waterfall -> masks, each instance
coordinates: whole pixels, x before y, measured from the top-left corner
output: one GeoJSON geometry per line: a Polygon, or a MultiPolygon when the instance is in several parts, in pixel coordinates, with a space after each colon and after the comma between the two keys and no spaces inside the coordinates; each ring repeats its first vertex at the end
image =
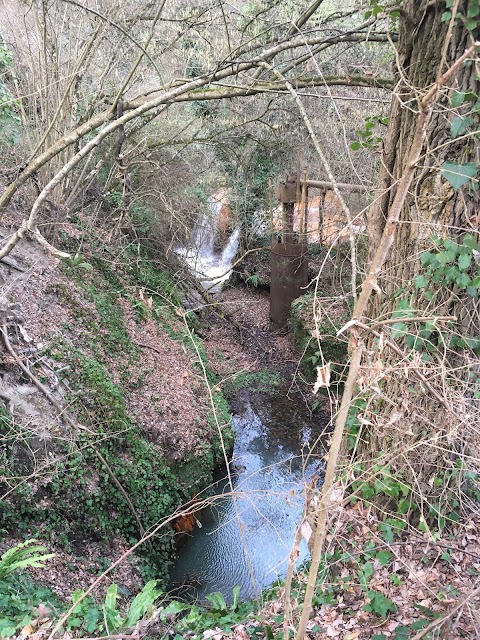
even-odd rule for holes
{"type": "Polygon", "coordinates": [[[209,198],[208,203],[209,211],[201,214],[193,229],[190,248],[180,247],[176,251],[182,258],[192,272],[201,283],[203,287],[211,292],[217,292],[221,289],[221,285],[230,277],[232,270],[232,263],[238,248],[239,236],[239,229],[234,229],[224,247],[221,251],[215,251],[215,237],[217,233],[220,214],[223,203],[216,198],[209,198]]]}

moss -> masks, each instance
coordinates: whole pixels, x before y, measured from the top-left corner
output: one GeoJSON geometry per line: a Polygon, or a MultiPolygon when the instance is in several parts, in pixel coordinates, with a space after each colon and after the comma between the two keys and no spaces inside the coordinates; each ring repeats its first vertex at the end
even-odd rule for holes
{"type": "MultiPolygon", "coordinates": [[[[20,446],[28,450],[32,434],[13,429],[7,411],[0,412],[0,434],[2,441],[0,460],[4,478],[15,478],[6,489],[11,493],[2,506],[0,524],[5,530],[26,533],[34,529],[46,537],[51,536],[74,550],[76,543],[89,539],[107,543],[119,535],[132,545],[141,537],[138,517],[146,531],[170,517],[177,506],[212,483],[214,467],[223,463],[222,448],[213,410],[207,415],[201,453],[174,464],[165,458],[161,448],[150,442],[130,416],[125,400],[126,392],[134,386],[141,386],[145,370],[137,380],[132,380],[130,363],[139,358],[139,349],[130,339],[119,302],[119,296],[130,300],[137,323],[154,317],[161,330],[200,357],[212,387],[217,381],[210,368],[200,340],[191,336],[190,329],[180,321],[175,309],[181,306],[180,295],[170,275],[164,271],[157,271],[148,253],[135,254],[135,261],[116,272],[100,254],[88,258],[92,271],[65,262],[61,268],[77,286],[76,292],[60,284],[52,286],[50,292],[72,311],[76,327],[82,329],[82,344],[69,342],[67,337],[57,338],[50,357],[68,367],[68,380],[71,390],[64,403],[86,429],[76,433],[58,432],[49,443],[41,482],[31,485],[24,481],[27,470],[13,473],[20,446]],[[129,294],[136,287],[144,288],[147,296],[152,298],[152,309],[129,294]],[[119,482],[134,506],[135,515],[115,480],[119,482]],[[116,378],[109,370],[110,362],[115,362],[116,378]],[[82,295],[91,305],[82,304],[82,295]]],[[[167,525],[148,545],[142,545],[140,552],[155,569],[155,578],[166,578],[173,538],[173,529],[167,525]]],[[[212,398],[227,452],[233,447],[233,434],[228,406],[220,392],[215,391],[212,398]]],[[[197,366],[203,370],[197,356],[197,366]]]]}
{"type": "MultiPolygon", "coordinates": [[[[6,530],[26,532],[35,527],[45,535],[54,536],[68,546],[80,540],[89,539],[107,542],[120,535],[130,544],[137,542],[141,534],[137,520],[124,496],[112,476],[116,478],[128,496],[145,531],[165,520],[186,497],[179,487],[178,478],[158,448],[147,442],[140,430],[129,418],[121,391],[101,364],[72,349],[70,354],[63,352],[63,360],[70,362],[74,374],[70,380],[74,393],[77,389],[81,394],[73,394],[69,401],[77,416],[90,429],[59,440],[52,451],[52,464],[43,480],[41,489],[34,492],[20,479],[12,494],[12,500],[5,503],[2,509],[2,525],[6,530]]],[[[141,553],[156,567],[160,577],[165,577],[172,546],[173,534],[167,525],[150,544],[142,547],[141,553]]],[[[12,455],[19,441],[23,442],[25,436],[19,433],[13,436],[9,420],[2,414],[0,424],[1,436],[9,436],[8,445],[3,453],[4,462],[12,455]]]]}
{"type": "Polygon", "coordinates": [[[278,372],[274,372],[268,369],[264,369],[260,371],[251,373],[247,372],[243,372],[229,378],[223,386],[223,392],[227,398],[232,399],[243,389],[250,389],[265,394],[272,394],[278,391],[281,381],[281,377],[278,372]]]}
{"type": "Polygon", "coordinates": [[[329,306],[331,313],[323,315],[318,321],[319,341],[312,336],[317,330],[312,314],[314,294],[310,293],[294,301],[289,319],[289,328],[294,338],[297,349],[302,355],[300,364],[302,371],[308,380],[312,382],[316,379],[316,366],[322,364],[322,355],[324,361],[332,363],[332,370],[334,374],[334,381],[341,381],[348,355],[348,344],[344,336],[337,337],[338,329],[349,319],[350,315],[347,304],[341,297],[333,302],[329,300],[329,306]]]}

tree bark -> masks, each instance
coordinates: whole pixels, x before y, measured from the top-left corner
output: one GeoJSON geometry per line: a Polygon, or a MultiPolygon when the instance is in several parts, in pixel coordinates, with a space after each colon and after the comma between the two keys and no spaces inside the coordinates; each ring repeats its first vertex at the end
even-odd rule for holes
{"type": "MultiPolygon", "coordinates": [[[[445,161],[460,163],[479,162],[473,139],[452,138],[450,126],[454,117],[467,112],[468,106],[452,109],[451,97],[455,91],[478,93],[474,60],[464,63],[443,89],[431,116],[422,153],[416,165],[414,177],[400,214],[391,251],[378,277],[377,294],[371,298],[364,314],[369,321],[390,319],[400,301],[407,301],[414,316],[456,316],[457,324],[448,329],[439,322],[435,350],[414,350],[403,337],[393,337],[404,353],[403,359],[370,333],[365,336],[367,346],[360,389],[375,388],[364,417],[370,424],[361,431],[356,453],[362,462],[373,460],[381,453],[404,451],[391,470],[402,475],[428,502],[445,490],[445,484],[435,490],[436,480],[457,464],[459,443],[471,417],[479,414],[467,385],[467,377],[478,368],[479,359],[474,350],[450,348],[449,337],[453,333],[473,337],[478,336],[478,296],[469,295],[454,284],[433,287],[434,299],[427,299],[424,287],[415,284],[415,277],[422,274],[421,253],[433,248],[432,235],[461,244],[464,234],[469,233],[478,239],[479,191],[467,184],[455,191],[442,174],[441,167],[445,161]],[[438,392],[437,397],[417,382],[412,374],[412,367],[418,368],[438,392]]],[[[371,257],[376,252],[401,178],[407,169],[406,162],[414,134],[422,96],[474,41],[465,24],[468,1],[458,1],[458,19],[441,21],[446,8],[445,2],[406,0],[403,5],[396,59],[396,86],[384,148],[375,202],[368,215],[368,223],[371,257]]],[[[408,331],[417,334],[424,325],[409,322],[408,331]]],[[[473,259],[469,276],[475,277],[477,266],[473,259]]],[[[385,336],[391,341],[391,326],[384,328],[385,336]]]]}

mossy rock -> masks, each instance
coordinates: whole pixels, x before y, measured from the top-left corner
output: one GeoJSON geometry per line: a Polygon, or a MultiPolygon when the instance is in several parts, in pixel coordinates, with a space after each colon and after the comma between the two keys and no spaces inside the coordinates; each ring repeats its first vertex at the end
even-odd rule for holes
{"type": "Polygon", "coordinates": [[[333,375],[333,384],[342,382],[348,357],[348,341],[344,335],[337,337],[337,331],[350,319],[350,310],[344,298],[323,297],[319,294],[309,293],[293,302],[289,319],[289,329],[294,338],[297,348],[302,355],[300,365],[303,373],[309,382],[314,382],[316,378],[316,367],[330,362],[333,375]],[[316,321],[314,315],[314,307],[316,315],[316,321]]]}

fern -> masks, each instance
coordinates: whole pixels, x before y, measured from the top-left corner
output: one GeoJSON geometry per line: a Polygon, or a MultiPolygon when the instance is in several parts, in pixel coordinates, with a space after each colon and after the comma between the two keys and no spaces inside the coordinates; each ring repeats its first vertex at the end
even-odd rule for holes
{"type": "Polygon", "coordinates": [[[29,567],[37,567],[44,568],[46,560],[55,556],[55,554],[45,554],[46,547],[35,544],[36,540],[30,539],[9,549],[1,556],[0,563],[0,580],[18,569],[29,567]]]}

